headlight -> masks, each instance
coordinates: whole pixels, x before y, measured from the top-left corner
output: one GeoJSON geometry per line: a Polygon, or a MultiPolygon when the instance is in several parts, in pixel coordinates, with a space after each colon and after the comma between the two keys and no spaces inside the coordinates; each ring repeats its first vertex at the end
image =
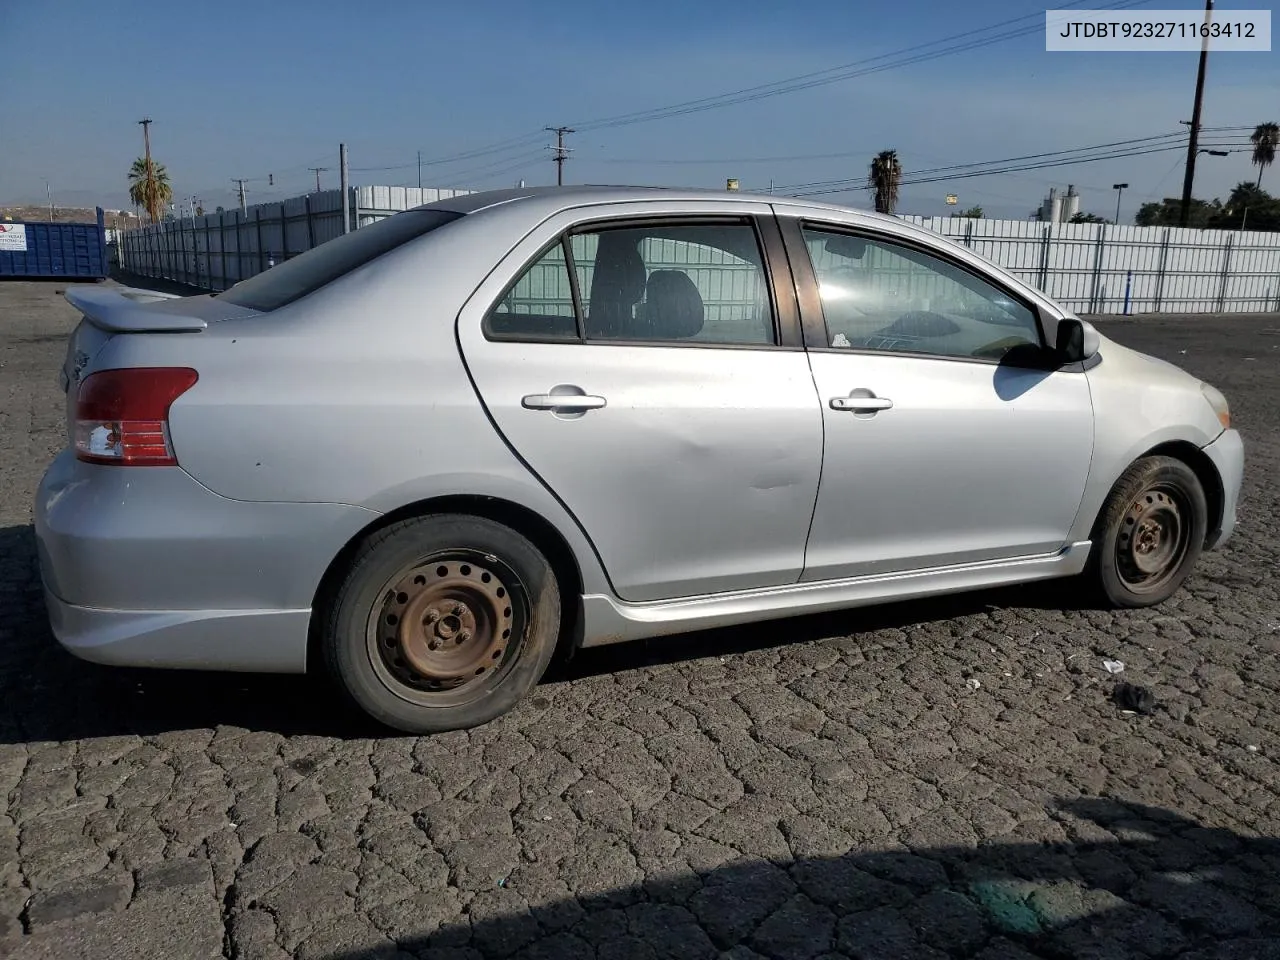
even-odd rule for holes
{"type": "Polygon", "coordinates": [[[1203,395],[1213,409],[1219,421],[1224,429],[1229,429],[1231,424],[1229,405],[1225,396],[1216,388],[1206,383],[1202,383],[1201,388],[1203,395]]]}

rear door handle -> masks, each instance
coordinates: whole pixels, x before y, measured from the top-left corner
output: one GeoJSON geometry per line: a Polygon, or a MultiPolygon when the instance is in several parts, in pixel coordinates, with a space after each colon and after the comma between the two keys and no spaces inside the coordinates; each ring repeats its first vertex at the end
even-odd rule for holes
{"type": "Polygon", "coordinates": [[[890,409],[894,406],[892,399],[877,397],[868,390],[854,390],[849,396],[835,397],[831,398],[830,403],[831,408],[835,410],[857,412],[872,412],[890,409]]]}
{"type": "Polygon", "coordinates": [[[602,408],[606,406],[606,397],[589,395],[580,394],[541,394],[527,395],[522,398],[522,407],[533,410],[582,411],[602,408]]]}
{"type": "Polygon", "coordinates": [[[830,403],[832,408],[838,410],[861,411],[868,411],[889,409],[893,407],[893,401],[887,398],[869,397],[834,397],[830,403]]]}

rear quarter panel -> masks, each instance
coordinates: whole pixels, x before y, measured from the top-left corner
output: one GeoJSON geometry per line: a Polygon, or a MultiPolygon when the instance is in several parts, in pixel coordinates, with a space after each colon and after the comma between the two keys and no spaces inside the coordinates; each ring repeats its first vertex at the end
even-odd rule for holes
{"type": "Polygon", "coordinates": [[[200,335],[116,338],[120,352],[109,365],[188,364],[198,368],[200,381],[174,404],[169,417],[174,447],[181,467],[216,494],[234,500],[352,504],[383,514],[434,497],[463,494],[502,498],[535,511],[559,531],[578,558],[586,590],[609,590],[586,536],[493,431],[461,362],[454,331],[458,308],[502,254],[532,226],[524,216],[499,210],[467,217],[389,253],[322,290],[265,316],[216,322],[200,335]]]}

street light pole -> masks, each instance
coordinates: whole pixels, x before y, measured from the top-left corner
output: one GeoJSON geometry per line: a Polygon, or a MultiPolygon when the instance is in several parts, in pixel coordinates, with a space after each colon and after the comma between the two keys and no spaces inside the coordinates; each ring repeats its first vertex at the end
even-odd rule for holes
{"type": "MultiPolygon", "coordinates": [[[[1207,30],[1203,38],[1199,60],[1192,118],[1190,125],[1190,133],[1180,213],[1180,227],[1188,226],[1198,145],[1205,78],[1209,45],[1209,36],[1207,30]]],[[[1205,25],[1211,24],[1214,0],[1206,0],[1205,11],[1205,25]]]]}
{"type": "Polygon", "coordinates": [[[1113,189],[1117,189],[1117,201],[1116,208],[1115,223],[1119,226],[1120,218],[1120,211],[1122,191],[1130,185],[1127,183],[1119,183],[1113,185],[1113,189]]]}

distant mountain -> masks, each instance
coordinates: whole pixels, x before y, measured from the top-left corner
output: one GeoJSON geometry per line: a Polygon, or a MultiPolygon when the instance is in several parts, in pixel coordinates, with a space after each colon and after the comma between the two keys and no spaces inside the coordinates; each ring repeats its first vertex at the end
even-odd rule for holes
{"type": "MultiPolygon", "coordinates": [[[[0,219],[8,219],[13,221],[42,222],[49,220],[49,209],[48,205],[20,204],[21,205],[0,206],[0,219]]],[[[70,207],[54,206],[54,222],[63,222],[92,223],[96,221],[96,208],[70,207]]],[[[139,221],[130,211],[104,210],[105,225],[109,228],[115,227],[118,220],[120,226],[137,225],[139,221]]]]}

